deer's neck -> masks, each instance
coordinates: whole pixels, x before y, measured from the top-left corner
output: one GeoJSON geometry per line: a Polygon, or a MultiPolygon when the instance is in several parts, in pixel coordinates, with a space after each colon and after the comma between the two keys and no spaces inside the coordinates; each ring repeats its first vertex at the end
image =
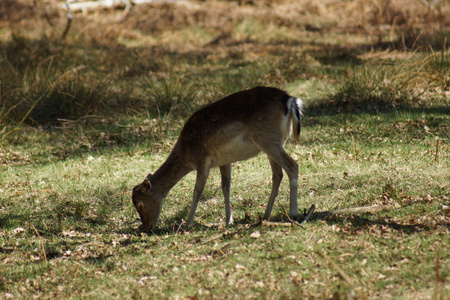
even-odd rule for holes
{"type": "Polygon", "coordinates": [[[180,157],[176,152],[177,151],[172,151],[168,158],[158,170],[153,174],[149,178],[155,192],[159,194],[164,198],[168,193],[173,186],[187,174],[192,170],[180,157]]]}

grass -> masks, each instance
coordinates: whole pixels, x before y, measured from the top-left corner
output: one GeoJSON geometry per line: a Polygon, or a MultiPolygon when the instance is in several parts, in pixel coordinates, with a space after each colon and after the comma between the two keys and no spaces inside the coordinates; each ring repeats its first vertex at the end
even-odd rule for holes
{"type": "MultiPolygon", "coordinates": [[[[42,298],[253,299],[372,298],[415,299],[447,299],[449,294],[449,198],[450,166],[449,55],[445,43],[430,42],[428,35],[417,35],[403,42],[391,39],[413,33],[407,22],[392,24],[392,32],[357,31],[353,24],[339,23],[339,15],[355,15],[357,1],[304,6],[286,1],[254,6],[208,1],[197,7],[183,8],[171,5],[137,6],[130,17],[110,28],[120,11],[103,11],[101,20],[96,13],[77,15],[65,44],[58,40],[58,29],[32,15],[18,24],[10,14],[12,33],[2,31],[0,45],[0,298],[42,298]],[[300,227],[264,226],[259,223],[271,190],[271,171],[265,155],[233,165],[232,204],[235,224],[226,228],[219,170],[212,171],[192,229],[186,230],[179,225],[186,219],[196,175],[190,173],[175,186],[165,201],[159,226],[168,230],[154,234],[140,233],[138,217],[131,203],[131,188],[160,166],[173,146],[185,119],[196,109],[233,92],[257,85],[277,85],[307,102],[300,144],[289,141],[285,149],[299,164],[299,208],[304,209],[315,203],[318,211],[384,204],[388,209],[380,212],[315,219],[300,227]],[[160,25],[145,19],[148,12],[163,17],[160,25]],[[304,19],[294,18],[292,12],[305,15],[304,19]],[[232,19],[223,14],[233,10],[232,19]]],[[[446,5],[416,14],[416,25],[424,31],[441,24],[443,36],[449,32],[445,15],[433,23],[435,13],[448,11],[446,5]]],[[[289,184],[284,179],[273,212],[273,220],[286,220],[282,206],[288,206],[289,184]]],[[[388,21],[367,12],[357,18],[376,26],[388,21]]],[[[55,25],[58,21],[50,5],[44,10],[55,25]]],[[[40,10],[42,5],[21,0],[20,5],[40,10]]],[[[413,13],[397,8],[394,3],[386,7],[399,14],[413,13]]],[[[7,1],[3,9],[20,3],[7,1]]]]}
{"type": "MultiPolygon", "coordinates": [[[[21,164],[9,163],[10,167],[2,172],[2,239],[3,265],[15,267],[2,270],[5,274],[4,291],[26,297],[34,295],[48,296],[55,293],[61,297],[127,297],[142,296],[152,298],[177,297],[221,298],[225,295],[245,295],[252,297],[285,298],[298,297],[328,297],[353,293],[369,296],[413,297],[447,292],[436,276],[436,260],[439,252],[441,264],[438,268],[445,283],[448,273],[446,265],[448,226],[441,206],[448,203],[448,149],[442,148],[439,164],[435,163],[435,139],[431,133],[405,129],[401,135],[382,129],[394,124],[426,122],[420,114],[402,112],[379,115],[360,115],[347,122],[342,115],[314,118],[319,124],[311,124],[312,118],[306,119],[302,145],[288,144],[288,150],[300,164],[300,207],[306,207],[313,203],[321,210],[377,204],[389,205],[392,209],[381,213],[311,222],[303,228],[281,228],[251,227],[262,215],[270,187],[270,172],[266,158],[262,156],[235,166],[233,172],[233,208],[237,225],[229,227],[206,227],[208,223],[223,222],[224,212],[218,171],[213,172],[207,187],[205,199],[199,207],[194,228],[189,231],[176,233],[181,217],[185,217],[195,177],[191,174],[177,185],[166,200],[160,226],[170,228],[173,232],[160,235],[141,234],[136,230],[139,224],[129,198],[130,188],[148,172],[154,170],[165,158],[177,135],[169,134],[170,143],[154,150],[141,145],[127,149],[104,149],[64,159],[54,158],[47,162],[25,161],[21,164]],[[324,250],[354,281],[350,287],[319,253],[324,250]],[[70,273],[72,278],[54,282],[70,273]],[[417,265],[421,266],[421,274],[414,272],[417,265]]],[[[280,204],[287,205],[288,188],[284,182],[274,213],[279,217],[284,216],[280,204]]],[[[441,124],[428,129],[437,134],[441,124]]]]}

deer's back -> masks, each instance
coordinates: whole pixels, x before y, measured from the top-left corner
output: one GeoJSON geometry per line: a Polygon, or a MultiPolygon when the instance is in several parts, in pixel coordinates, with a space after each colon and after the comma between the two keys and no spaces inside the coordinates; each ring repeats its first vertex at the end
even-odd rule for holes
{"type": "Polygon", "coordinates": [[[256,155],[261,150],[254,144],[254,137],[263,133],[268,135],[272,132],[274,136],[279,136],[282,124],[287,112],[286,103],[290,96],[285,92],[275,88],[257,87],[252,89],[239,92],[226,97],[203,108],[194,113],[186,122],[180,134],[176,147],[180,155],[192,165],[198,160],[203,161],[205,157],[210,157],[213,161],[213,166],[231,163],[235,161],[247,159],[256,155]]]}

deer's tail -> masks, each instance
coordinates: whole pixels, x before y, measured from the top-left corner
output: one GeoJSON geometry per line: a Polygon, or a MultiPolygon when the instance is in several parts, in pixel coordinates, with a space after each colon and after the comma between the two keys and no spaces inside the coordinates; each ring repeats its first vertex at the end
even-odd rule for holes
{"type": "Polygon", "coordinates": [[[296,140],[299,141],[301,129],[301,118],[303,114],[303,101],[299,98],[295,98],[291,97],[288,101],[288,106],[293,122],[293,135],[296,140]]]}

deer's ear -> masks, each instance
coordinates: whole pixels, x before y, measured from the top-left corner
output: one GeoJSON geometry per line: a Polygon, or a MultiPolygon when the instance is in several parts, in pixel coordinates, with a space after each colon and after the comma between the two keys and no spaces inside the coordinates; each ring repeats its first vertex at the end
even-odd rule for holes
{"type": "Polygon", "coordinates": [[[150,190],[152,186],[149,179],[147,177],[143,182],[141,186],[141,192],[144,193],[148,192],[148,190],[150,190]]]}

